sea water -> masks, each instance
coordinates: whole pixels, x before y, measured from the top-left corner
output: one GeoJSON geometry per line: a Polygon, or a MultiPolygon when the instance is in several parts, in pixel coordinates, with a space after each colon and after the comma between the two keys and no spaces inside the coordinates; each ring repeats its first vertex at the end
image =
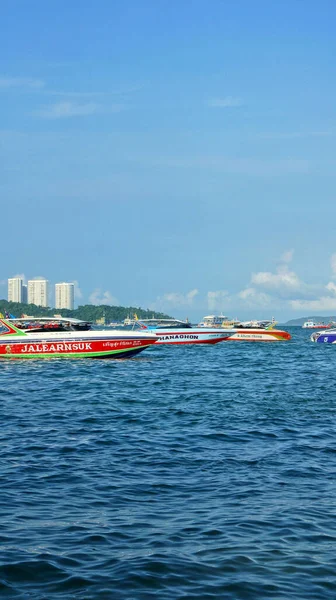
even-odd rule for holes
{"type": "Polygon", "coordinates": [[[0,430],[0,597],[32,600],[77,599],[231,599],[331,599],[336,599],[336,346],[311,344],[308,331],[292,328],[292,342],[262,343],[227,342],[212,346],[162,346],[150,348],[132,360],[64,360],[0,362],[1,425],[0,430]]]}

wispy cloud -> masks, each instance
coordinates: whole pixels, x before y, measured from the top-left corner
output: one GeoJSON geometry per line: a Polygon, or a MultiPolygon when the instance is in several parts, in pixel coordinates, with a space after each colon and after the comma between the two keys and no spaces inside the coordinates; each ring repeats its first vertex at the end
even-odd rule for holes
{"type": "Polygon", "coordinates": [[[306,173],[311,172],[314,165],[310,160],[296,158],[274,159],[268,157],[262,158],[253,158],[233,157],[217,155],[179,156],[154,156],[147,158],[142,155],[136,158],[140,162],[144,164],[149,164],[153,167],[160,166],[182,169],[210,169],[217,170],[234,175],[245,175],[259,177],[279,176],[300,173],[306,173]]]}
{"type": "Polygon", "coordinates": [[[264,139],[297,139],[313,137],[329,137],[334,135],[333,131],[329,130],[324,131],[304,131],[282,132],[270,132],[260,133],[257,137],[264,139]]]}
{"type": "Polygon", "coordinates": [[[105,96],[106,94],[105,92],[97,91],[83,92],[85,91],[69,91],[49,90],[45,89],[44,91],[43,89],[43,94],[49,96],[54,96],[76,98],[83,98],[87,97],[91,98],[94,97],[105,96]]]}
{"type": "Polygon", "coordinates": [[[36,116],[47,119],[58,119],[87,116],[99,113],[116,113],[125,109],[125,106],[121,104],[112,104],[104,106],[95,102],[84,103],[65,101],[42,107],[33,113],[36,116]]]}
{"type": "Polygon", "coordinates": [[[248,287],[238,293],[238,298],[248,305],[250,307],[260,307],[269,306],[271,301],[270,295],[259,291],[252,287],[248,287]]]}
{"type": "Polygon", "coordinates": [[[93,103],[86,103],[62,102],[43,107],[33,113],[43,118],[50,119],[57,119],[91,115],[98,112],[100,108],[100,105],[93,103]]]}
{"type": "Polygon", "coordinates": [[[18,88],[22,88],[39,89],[43,88],[45,84],[42,80],[28,77],[0,77],[0,89],[18,88]]]}
{"type": "Polygon", "coordinates": [[[177,292],[170,292],[163,295],[160,299],[163,303],[168,304],[172,306],[189,306],[193,304],[194,299],[199,293],[197,289],[194,289],[185,294],[177,292]]]}
{"type": "Polygon", "coordinates": [[[163,310],[178,309],[182,307],[191,307],[199,293],[198,289],[194,289],[184,294],[180,292],[168,292],[158,297],[155,302],[151,304],[149,308],[152,310],[163,310]]]}
{"type": "Polygon", "coordinates": [[[293,261],[294,250],[293,249],[289,249],[291,250],[286,251],[281,255],[280,260],[280,264],[283,263],[287,264],[293,261]]]}
{"type": "Polygon", "coordinates": [[[145,86],[139,84],[138,86],[128,87],[122,88],[124,87],[117,88],[113,90],[97,91],[90,91],[68,90],[51,90],[47,89],[43,91],[44,95],[67,97],[88,97],[107,96],[125,96],[133,94],[140,90],[145,86]]]}
{"type": "Polygon", "coordinates": [[[231,108],[243,106],[243,100],[239,97],[228,96],[224,97],[218,97],[210,98],[207,103],[209,107],[214,108],[231,108]]]}
{"type": "Polygon", "coordinates": [[[90,303],[94,305],[110,305],[115,306],[119,305],[119,301],[112,295],[110,291],[103,291],[99,288],[97,288],[90,294],[89,299],[90,303]]]}
{"type": "Polygon", "coordinates": [[[263,271],[252,273],[251,280],[252,285],[264,291],[275,293],[279,298],[292,298],[296,295],[308,297],[316,292],[316,288],[314,286],[310,286],[300,279],[296,272],[289,268],[289,265],[293,258],[294,250],[288,250],[282,254],[275,272],[263,271]]]}
{"type": "Polygon", "coordinates": [[[73,281],[74,285],[74,294],[76,299],[78,300],[82,299],[83,295],[81,289],[80,289],[78,281],[74,280],[76,281],[73,281]]]}
{"type": "Polygon", "coordinates": [[[208,309],[212,311],[218,310],[222,312],[224,309],[224,307],[228,305],[229,296],[227,290],[220,290],[216,291],[207,291],[207,301],[208,309]]]}
{"type": "Polygon", "coordinates": [[[315,300],[294,300],[290,302],[291,308],[298,311],[306,311],[310,313],[317,311],[336,311],[336,297],[328,296],[323,296],[315,300]]]}

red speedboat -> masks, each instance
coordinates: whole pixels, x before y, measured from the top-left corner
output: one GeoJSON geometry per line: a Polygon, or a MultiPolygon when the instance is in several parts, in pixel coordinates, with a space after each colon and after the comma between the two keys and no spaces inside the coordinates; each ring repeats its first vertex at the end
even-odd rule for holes
{"type": "Polygon", "coordinates": [[[90,323],[76,319],[58,318],[24,318],[20,319],[0,319],[0,358],[12,359],[35,358],[122,358],[131,357],[157,342],[157,336],[152,332],[117,330],[105,330],[93,329],[90,323]]]}

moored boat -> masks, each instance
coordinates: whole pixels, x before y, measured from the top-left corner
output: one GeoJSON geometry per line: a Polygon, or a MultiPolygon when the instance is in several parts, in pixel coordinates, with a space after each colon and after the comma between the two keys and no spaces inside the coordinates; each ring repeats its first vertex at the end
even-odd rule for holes
{"type": "Polygon", "coordinates": [[[216,325],[213,325],[220,330],[224,337],[223,341],[248,341],[252,342],[259,341],[283,341],[291,339],[291,335],[287,332],[276,328],[276,322],[273,317],[271,320],[254,320],[242,322],[235,319],[230,319],[222,315],[218,316],[210,315],[211,316],[204,317],[199,326],[203,323],[212,322],[216,325]]]}
{"type": "Polygon", "coordinates": [[[324,322],[316,323],[316,322],[312,320],[307,320],[302,326],[302,328],[309,329],[321,329],[326,330],[324,329],[329,329],[334,325],[331,323],[322,323],[324,322]]]}
{"type": "Polygon", "coordinates": [[[259,342],[263,342],[286,341],[291,339],[291,335],[286,331],[273,328],[265,329],[267,328],[249,327],[234,327],[236,328],[225,329],[227,330],[222,329],[222,333],[226,336],[223,341],[238,341],[259,342]]]}
{"type": "Polygon", "coordinates": [[[39,318],[6,319],[0,319],[0,358],[12,359],[35,358],[124,358],[133,356],[153,344],[157,342],[157,336],[152,332],[117,330],[94,330],[89,322],[66,318],[39,318]]]}
{"type": "Polygon", "coordinates": [[[183,321],[176,319],[135,319],[128,323],[133,327],[137,327],[143,330],[152,331],[156,334],[158,339],[157,344],[215,344],[225,339],[225,335],[222,330],[218,328],[200,327],[195,327],[187,321],[183,321]]]}
{"type": "Polygon", "coordinates": [[[311,341],[318,343],[324,343],[335,344],[336,342],[336,329],[326,329],[312,333],[310,337],[311,341]]]}

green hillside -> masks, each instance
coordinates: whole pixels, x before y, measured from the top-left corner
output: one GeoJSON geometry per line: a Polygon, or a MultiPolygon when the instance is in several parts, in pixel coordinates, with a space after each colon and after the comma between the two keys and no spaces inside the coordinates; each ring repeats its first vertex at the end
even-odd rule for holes
{"type": "Polygon", "coordinates": [[[56,314],[60,314],[65,317],[70,317],[84,320],[94,322],[105,317],[105,323],[116,322],[121,322],[128,317],[133,317],[135,313],[139,319],[144,318],[170,318],[169,315],[162,313],[152,311],[138,307],[128,307],[101,305],[102,306],[88,305],[80,306],[76,309],[72,311],[71,310],[39,307],[35,305],[9,302],[5,300],[0,300],[0,312],[4,315],[5,311],[17,318],[21,317],[24,314],[41,317],[53,316],[56,314]]]}

